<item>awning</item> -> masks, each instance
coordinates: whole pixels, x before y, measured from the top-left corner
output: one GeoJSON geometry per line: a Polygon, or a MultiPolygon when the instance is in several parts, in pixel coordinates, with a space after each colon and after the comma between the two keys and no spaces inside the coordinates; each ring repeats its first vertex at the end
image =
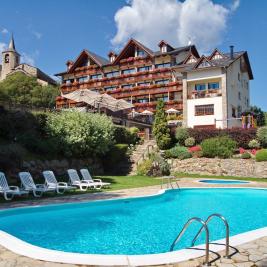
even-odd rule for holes
{"type": "Polygon", "coordinates": [[[177,114],[181,112],[173,108],[169,108],[171,109],[166,110],[166,113],[171,114],[177,114]]]}

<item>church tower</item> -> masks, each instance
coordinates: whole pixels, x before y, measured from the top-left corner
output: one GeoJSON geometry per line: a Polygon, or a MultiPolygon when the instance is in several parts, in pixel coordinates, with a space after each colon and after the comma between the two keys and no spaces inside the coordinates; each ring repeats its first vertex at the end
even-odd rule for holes
{"type": "Polygon", "coordinates": [[[6,78],[6,76],[16,68],[20,63],[20,54],[16,51],[15,46],[13,35],[12,35],[8,48],[8,49],[2,52],[2,69],[1,78],[2,80],[6,78]]]}

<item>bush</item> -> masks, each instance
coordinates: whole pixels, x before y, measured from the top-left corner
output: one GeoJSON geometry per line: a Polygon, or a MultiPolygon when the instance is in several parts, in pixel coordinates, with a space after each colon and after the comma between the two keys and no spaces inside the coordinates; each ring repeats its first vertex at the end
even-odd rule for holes
{"type": "Polygon", "coordinates": [[[189,148],[189,150],[188,148],[189,152],[193,153],[194,152],[198,152],[202,150],[201,147],[202,146],[197,145],[199,146],[194,146],[189,148]]]}
{"type": "Polygon", "coordinates": [[[236,147],[236,142],[228,137],[227,136],[224,136],[220,137],[216,137],[207,139],[202,142],[201,145],[204,157],[212,158],[216,157],[223,158],[230,158],[233,154],[234,150],[236,147]]]}
{"type": "Polygon", "coordinates": [[[152,161],[153,162],[151,170],[149,174],[150,175],[156,176],[169,175],[170,173],[170,166],[167,161],[167,160],[162,157],[159,153],[154,153],[150,155],[150,158],[152,161]]]}
{"type": "Polygon", "coordinates": [[[263,147],[267,147],[267,126],[263,126],[265,127],[261,127],[257,129],[257,138],[263,147]]]}
{"type": "Polygon", "coordinates": [[[185,141],[188,137],[189,139],[189,133],[187,128],[178,127],[176,130],[175,135],[176,141],[177,139],[178,144],[183,145],[185,144],[185,141]]]}
{"type": "Polygon", "coordinates": [[[130,145],[131,144],[135,145],[140,139],[138,135],[139,129],[135,127],[128,128],[121,126],[115,126],[114,131],[114,137],[115,143],[126,144],[130,145]]]}
{"type": "Polygon", "coordinates": [[[164,103],[161,99],[157,104],[154,122],[153,125],[153,134],[156,140],[158,148],[161,149],[167,149],[170,147],[171,143],[170,129],[169,128],[167,123],[167,119],[166,114],[164,108],[164,103]]]}
{"type": "Polygon", "coordinates": [[[252,139],[248,144],[249,148],[259,148],[260,147],[260,143],[255,139],[252,139]]]}
{"type": "Polygon", "coordinates": [[[58,145],[62,154],[68,157],[83,157],[99,155],[103,155],[108,152],[111,146],[114,142],[113,136],[114,130],[114,126],[110,118],[105,115],[68,111],[65,112],[53,113],[48,117],[47,124],[47,130],[50,137],[57,139],[58,145]]]}
{"type": "Polygon", "coordinates": [[[187,148],[182,146],[176,145],[176,146],[170,149],[165,151],[165,157],[168,158],[184,158],[184,156],[187,152],[188,154],[188,150],[187,148]]]}
{"type": "Polygon", "coordinates": [[[195,139],[192,137],[190,137],[186,139],[185,142],[184,141],[186,147],[190,147],[194,146],[195,142],[195,139]]]}
{"type": "Polygon", "coordinates": [[[242,154],[241,155],[241,159],[250,159],[251,158],[251,154],[247,152],[246,152],[242,154]]]}
{"type": "Polygon", "coordinates": [[[149,175],[152,167],[153,162],[152,159],[146,159],[140,163],[137,167],[137,175],[149,175]]]}
{"type": "Polygon", "coordinates": [[[256,161],[260,162],[263,161],[267,161],[267,149],[261,149],[263,150],[259,150],[256,154],[256,161]]]}
{"type": "Polygon", "coordinates": [[[258,131],[254,128],[246,129],[241,128],[221,129],[201,129],[193,128],[195,129],[190,128],[188,130],[190,137],[194,137],[196,141],[196,144],[200,144],[202,142],[206,139],[214,137],[224,136],[228,136],[235,141],[236,141],[238,147],[249,148],[248,145],[249,141],[253,139],[256,139],[256,131],[258,131]]]}
{"type": "Polygon", "coordinates": [[[22,164],[23,157],[25,156],[25,151],[19,145],[15,144],[12,144],[8,145],[1,145],[0,148],[0,171],[10,171],[10,169],[16,168],[20,168],[22,164]]]}

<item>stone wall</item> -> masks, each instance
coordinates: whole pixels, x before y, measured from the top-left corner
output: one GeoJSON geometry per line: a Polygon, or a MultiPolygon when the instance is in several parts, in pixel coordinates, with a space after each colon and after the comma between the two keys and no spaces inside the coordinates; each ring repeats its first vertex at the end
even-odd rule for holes
{"type": "Polygon", "coordinates": [[[79,170],[82,168],[88,168],[92,174],[96,175],[100,175],[104,173],[102,163],[99,159],[95,158],[93,159],[67,159],[45,160],[38,160],[40,159],[35,160],[25,161],[22,163],[22,167],[13,169],[6,174],[14,181],[18,179],[18,172],[23,171],[28,171],[32,174],[34,178],[42,178],[42,171],[47,170],[53,170],[56,176],[67,177],[67,170],[72,168],[79,170]]]}
{"type": "Polygon", "coordinates": [[[177,172],[193,174],[207,175],[211,175],[232,176],[246,177],[267,178],[267,162],[257,162],[252,159],[220,159],[198,158],[191,158],[189,159],[181,160],[175,159],[171,160],[172,172],[177,172]]]}

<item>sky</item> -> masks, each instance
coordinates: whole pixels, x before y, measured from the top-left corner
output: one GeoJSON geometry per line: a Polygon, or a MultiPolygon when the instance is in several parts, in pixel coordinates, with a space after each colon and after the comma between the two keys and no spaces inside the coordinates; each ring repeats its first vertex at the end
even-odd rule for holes
{"type": "Polygon", "coordinates": [[[182,1],[176,0],[46,0],[13,0],[11,1],[1,1],[0,10],[0,52],[6,47],[13,31],[17,50],[22,56],[22,61],[36,66],[51,75],[64,71],[66,61],[75,59],[83,49],[87,49],[100,55],[106,57],[110,49],[118,52],[128,39],[132,37],[140,41],[152,49],[157,50],[159,41],[163,39],[175,47],[186,45],[190,42],[196,45],[200,53],[208,54],[216,47],[224,52],[228,52],[229,45],[233,45],[236,51],[247,50],[255,79],[250,83],[251,93],[251,105],[257,105],[267,112],[267,87],[265,83],[267,56],[266,50],[267,44],[267,0],[186,0],[182,1]]]}

